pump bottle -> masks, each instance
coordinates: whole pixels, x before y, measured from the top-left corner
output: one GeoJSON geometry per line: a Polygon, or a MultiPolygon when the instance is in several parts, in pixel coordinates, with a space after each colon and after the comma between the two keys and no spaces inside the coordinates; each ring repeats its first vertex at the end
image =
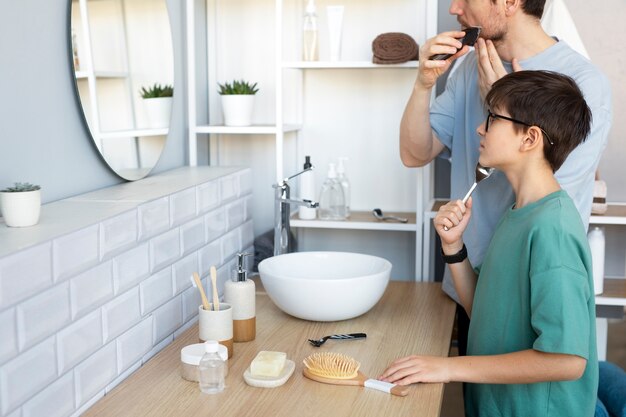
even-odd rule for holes
{"type": "MultiPolygon", "coordinates": [[[[308,171],[300,175],[300,198],[303,200],[315,201],[315,177],[313,171],[308,171]]],[[[298,210],[298,215],[300,219],[307,220],[311,220],[316,218],[316,209],[303,206],[300,206],[298,210]]],[[[305,156],[305,162],[303,167],[305,170],[313,167],[311,163],[310,156],[305,156]]]]}
{"type": "Polygon", "coordinates": [[[254,340],[256,335],[255,290],[255,282],[247,279],[247,272],[244,267],[244,260],[246,256],[252,256],[252,254],[246,253],[237,253],[237,268],[234,272],[231,280],[225,282],[224,293],[225,302],[231,304],[233,311],[233,342],[246,342],[254,340]]]}
{"type": "Polygon", "coordinates": [[[330,163],[327,178],[323,184],[320,194],[319,203],[319,218],[322,220],[346,220],[345,209],[345,198],[342,186],[337,179],[337,175],[334,163],[330,163]]]}
{"type": "Polygon", "coordinates": [[[318,37],[317,22],[316,9],[314,0],[309,0],[305,10],[303,26],[303,61],[316,61],[319,59],[318,44],[318,37]]]}
{"type": "Polygon", "coordinates": [[[349,181],[345,173],[345,169],[344,162],[349,159],[346,157],[339,157],[338,160],[339,162],[337,168],[337,179],[343,188],[345,201],[345,216],[347,219],[350,215],[350,206],[351,186],[349,181]]]}

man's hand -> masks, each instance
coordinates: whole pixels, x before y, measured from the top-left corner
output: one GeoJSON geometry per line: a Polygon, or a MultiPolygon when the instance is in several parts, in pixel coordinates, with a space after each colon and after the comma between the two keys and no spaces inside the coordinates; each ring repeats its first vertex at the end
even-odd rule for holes
{"type": "Polygon", "coordinates": [[[439,76],[446,72],[453,61],[467,53],[470,47],[463,46],[460,40],[465,36],[465,32],[461,31],[451,31],[449,32],[444,32],[426,41],[421,47],[419,51],[419,65],[417,82],[424,88],[428,89],[434,86],[439,76]],[[430,57],[437,54],[455,54],[446,60],[431,60],[430,57]],[[457,53],[457,48],[462,48],[457,53]]]}
{"type": "MultiPolygon", "coordinates": [[[[502,62],[492,41],[479,38],[474,46],[477,54],[478,77],[480,94],[483,101],[491,88],[492,84],[507,74],[502,62]]],[[[513,57],[512,66],[514,72],[522,70],[517,59],[513,57]]]]}
{"type": "Polygon", "coordinates": [[[414,355],[398,359],[391,364],[378,379],[400,385],[408,385],[412,383],[422,382],[429,383],[446,383],[450,381],[450,373],[447,358],[428,356],[421,356],[414,355]]]}

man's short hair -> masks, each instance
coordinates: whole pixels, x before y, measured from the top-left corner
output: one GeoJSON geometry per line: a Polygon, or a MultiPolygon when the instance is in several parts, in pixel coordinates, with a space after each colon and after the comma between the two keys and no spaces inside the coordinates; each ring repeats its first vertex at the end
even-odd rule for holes
{"type": "Polygon", "coordinates": [[[546,0],[522,0],[522,10],[527,14],[541,19],[543,12],[546,0]]]}
{"type": "MultiPolygon", "coordinates": [[[[541,128],[544,133],[544,156],[554,171],[558,170],[572,150],[585,140],[589,133],[592,119],[592,115],[581,91],[573,79],[565,75],[549,71],[519,71],[508,74],[494,83],[486,98],[486,104],[492,111],[503,110],[509,113],[510,117],[541,128]]],[[[530,127],[515,123],[513,125],[516,132],[525,131],[530,127]]]]}
{"type": "MultiPolygon", "coordinates": [[[[527,14],[535,17],[541,19],[543,12],[546,0],[522,0],[522,10],[527,14]]],[[[492,3],[495,4],[498,0],[492,0],[492,3]]]]}

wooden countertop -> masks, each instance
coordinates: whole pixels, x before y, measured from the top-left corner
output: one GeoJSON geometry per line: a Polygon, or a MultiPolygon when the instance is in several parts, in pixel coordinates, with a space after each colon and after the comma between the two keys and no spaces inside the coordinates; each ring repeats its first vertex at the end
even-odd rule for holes
{"type": "Polygon", "coordinates": [[[310,322],[294,318],[280,311],[262,290],[257,292],[257,335],[255,341],[235,344],[233,357],[229,361],[229,371],[224,392],[216,395],[207,395],[200,392],[197,384],[183,380],[180,376],[180,348],[198,341],[197,325],[187,331],[87,411],[86,416],[299,416],[439,416],[445,384],[423,384],[413,385],[407,397],[398,397],[370,389],[322,384],[305,378],[302,374],[302,358],[319,351],[332,351],[351,355],[362,363],[361,370],[369,377],[377,377],[394,358],[415,354],[444,356],[448,355],[456,305],[441,290],[440,283],[390,282],[390,283],[381,301],[366,314],[355,319],[337,322],[310,322]],[[284,351],[296,364],[296,370],[284,386],[269,389],[249,387],[243,379],[243,373],[259,350],[284,351]],[[352,341],[329,341],[319,349],[312,346],[306,340],[336,333],[348,333],[367,332],[367,339],[352,341]]]}

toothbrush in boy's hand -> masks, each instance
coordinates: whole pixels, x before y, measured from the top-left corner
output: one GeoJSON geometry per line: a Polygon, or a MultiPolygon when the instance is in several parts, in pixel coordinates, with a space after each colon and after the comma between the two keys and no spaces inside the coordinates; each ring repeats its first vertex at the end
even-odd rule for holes
{"type": "MultiPolygon", "coordinates": [[[[487,178],[493,173],[494,169],[489,167],[484,167],[478,162],[475,171],[475,180],[473,184],[465,196],[462,200],[462,203],[465,204],[475,189],[478,183],[487,178]]],[[[450,229],[444,225],[444,230],[447,231],[450,229]]]]}

